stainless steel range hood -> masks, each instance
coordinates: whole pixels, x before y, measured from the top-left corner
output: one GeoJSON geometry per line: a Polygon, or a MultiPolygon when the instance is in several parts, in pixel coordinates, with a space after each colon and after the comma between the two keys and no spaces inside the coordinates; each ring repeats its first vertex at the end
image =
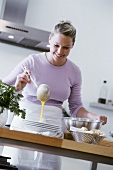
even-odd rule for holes
{"type": "Polygon", "coordinates": [[[26,26],[24,24],[27,8],[28,2],[29,2],[28,0],[24,0],[24,2],[21,0],[7,0],[3,1],[3,6],[1,14],[2,15],[2,19],[0,19],[0,42],[18,46],[35,50],[40,51],[49,51],[49,49],[47,46],[48,44],[48,40],[50,32],[43,30],[38,29],[26,26]]]}

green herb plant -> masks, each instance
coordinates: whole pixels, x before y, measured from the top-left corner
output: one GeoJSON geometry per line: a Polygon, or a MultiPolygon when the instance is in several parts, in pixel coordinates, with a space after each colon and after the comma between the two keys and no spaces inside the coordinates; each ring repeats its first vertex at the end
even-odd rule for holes
{"type": "Polygon", "coordinates": [[[5,108],[9,110],[15,114],[13,115],[17,115],[17,116],[21,115],[21,118],[25,119],[25,110],[20,109],[19,104],[19,100],[24,96],[21,94],[16,94],[15,91],[15,87],[7,84],[3,82],[0,80],[0,109],[1,107],[0,113],[4,113],[3,112],[5,108]]]}

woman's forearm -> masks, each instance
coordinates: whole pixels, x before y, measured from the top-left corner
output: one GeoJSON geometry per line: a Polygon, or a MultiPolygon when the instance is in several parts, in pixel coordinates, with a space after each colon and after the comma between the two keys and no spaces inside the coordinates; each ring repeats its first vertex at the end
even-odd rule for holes
{"type": "Polygon", "coordinates": [[[77,117],[84,118],[94,119],[101,120],[102,120],[104,125],[105,124],[107,123],[107,117],[103,115],[99,115],[92,113],[88,111],[83,107],[82,108],[81,107],[77,113],[77,117]]]}
{"type": "Polygon", "coordinates": [[[95,114],[88,111],[83,107],[82,108],[81,107],[77,113],[77,117],[84,118],[97,119],[98,119],[98,115],[95,114]]]}

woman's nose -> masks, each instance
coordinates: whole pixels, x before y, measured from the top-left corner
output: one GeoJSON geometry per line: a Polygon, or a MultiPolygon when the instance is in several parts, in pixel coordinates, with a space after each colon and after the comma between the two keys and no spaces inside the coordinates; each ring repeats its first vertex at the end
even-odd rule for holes
{"type": "Polygon", "coordinates": [[[57,52],[59,53],[57,54],[62,54],[63,53],[63,49],[60,47],[59,47],[57,52]]]}

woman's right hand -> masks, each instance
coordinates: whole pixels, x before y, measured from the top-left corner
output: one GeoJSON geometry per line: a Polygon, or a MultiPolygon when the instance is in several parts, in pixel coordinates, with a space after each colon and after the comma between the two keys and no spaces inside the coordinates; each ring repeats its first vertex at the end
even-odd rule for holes
{"type": "Polygon", "coordinates": [[[16,80],[15,85],[16,91],[19,91],[23,89],[26,85],[26,84],[31,82],[30,75],[30,71],[29,70],[25,70],[24,72],[18,75],[16,80]]]}

